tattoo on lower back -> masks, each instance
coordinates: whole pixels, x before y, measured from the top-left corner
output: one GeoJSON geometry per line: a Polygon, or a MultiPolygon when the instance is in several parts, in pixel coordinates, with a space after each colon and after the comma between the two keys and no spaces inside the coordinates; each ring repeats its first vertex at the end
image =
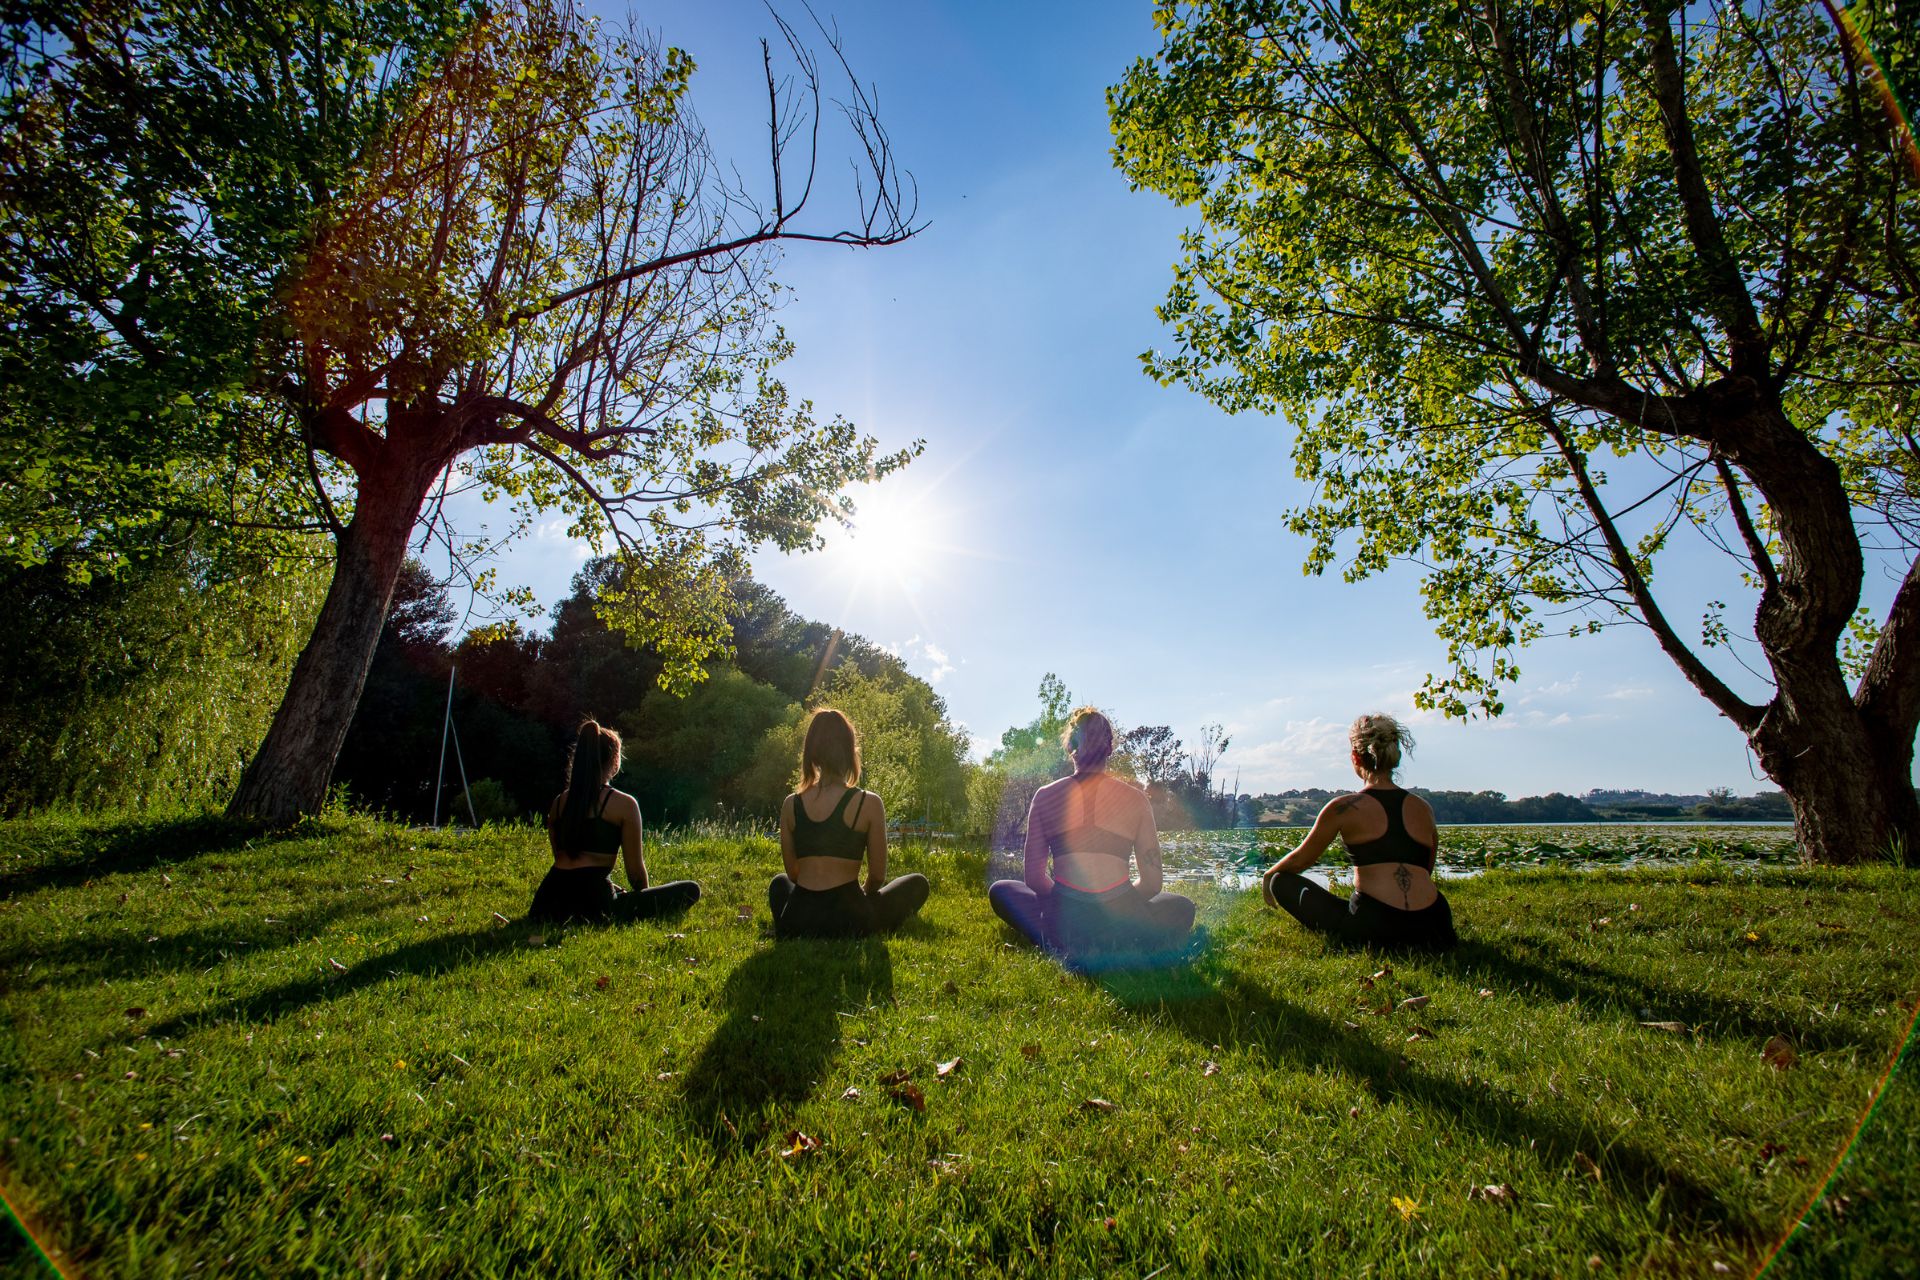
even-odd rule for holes
{"type": "Polygon", "coordinates": [[[1403,892],[1403,907],[1410,909],[1410,889],[1412,877],[1408,868],[1405,864],[1399,864],[1393,874],[1395,880],[1403,892]]]}

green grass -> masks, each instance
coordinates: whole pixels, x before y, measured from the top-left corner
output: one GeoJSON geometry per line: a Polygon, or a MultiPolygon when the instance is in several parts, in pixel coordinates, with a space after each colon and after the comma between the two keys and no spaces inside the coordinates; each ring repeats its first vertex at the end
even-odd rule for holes
{"type": "MultiPolygon", "coordinates": [[[[561,932],[517,922],[546,858],[534,833],[433,834],[345,818],[274,839],[212,822],[105,824],[55,820],[0,825],[0,1184],[56,1259],[91,1276],[219,1274],[1133,1274],[1610,1275],[1752,1273],[1824,1182],[1905,1034],[1920,973],[1920,888],[1890,868],[1494,872],[1448,887],[1468,945],[1450,958],[1388,960],[1327,947],[1238,894],[1201,894],[1212,947],[1196,965],[1166,974],[1077,978],[1017,946],[985,909],[982,854],[901,850],[895,867],[929,873],[936,891],[924,917],[884,944],[770,943],[763,897],[773,846],[738,835],[687,836],[650,850],[656,876],[697,875],[709,896],[681,921],[561,932]],[[885,1078],[905,1069],[925,1111],[893,1099],[885,1078]],[[1795,1062],[1777,1070],[1760,1053],[1775,1034],[1791,1041],[1795,1062]]],[[[1920,1126],[1912,1082],[1902,1081],[1834,1187],[1781,1259],[1780,1275],[1870,1274],[1920,1241],[1905,1184],[1920,1126]]]]}

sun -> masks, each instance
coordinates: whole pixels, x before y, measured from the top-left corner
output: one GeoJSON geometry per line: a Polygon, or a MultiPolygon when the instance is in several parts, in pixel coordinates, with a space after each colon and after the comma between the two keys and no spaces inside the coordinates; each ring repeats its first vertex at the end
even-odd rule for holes
{"type": "Polygon", "coordinates": [[[936,572],[944,543],[943,519],[939,506],[925,493],[878,487],[857,497],[852,526],[833,540],[839,558],[859,578],[878,584],[892,583],[908,589],[918,589],[936,572]]]}

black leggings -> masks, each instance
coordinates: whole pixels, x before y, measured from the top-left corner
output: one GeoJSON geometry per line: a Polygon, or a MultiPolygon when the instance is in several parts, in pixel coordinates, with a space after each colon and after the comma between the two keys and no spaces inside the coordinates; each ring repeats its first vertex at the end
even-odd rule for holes
{"type": "Polygon", "coordinates": [[[1053,893],[1044,898],[1021,880],[1001,880],[989,886],[989,905],[997,916],[1035,944],[1056,953],[1072,963],[1145,963],[1177,951],[1191,932],[1195,916],[1195,903],[1181,895],[1163,892],[1147,897],[1132,883],[1101,893],[1088,893],[1056,883],[1053,893]]]}
{"type": "Polygon", "coordinates": [[[930,895],[930,883],[923,874],[911,873],[892,879],[877,892],[869,894],[854,880],[828,890],[811,890],[798,886],[784,873],[772,878],[767,896],[777,938],[858,938],[895,929],[922,907],[930,895]]]}
{"type": "Polygon", "coordinates": [[[1282,871],[1268,878],[1272,893],[1279,906],[1308,929],[1354,944],[1439,950],[1452,947],[1458,941],[1447,899],[1436,890],[1435,902],[1419,910],[1396,909],[1357,890],[1344,900],[1306,877],[1282,871]]]}
{"type": "Polygon", "coordinates": [[[696,881],[675,881],[635,891],[625,890],[612,883],[608,870],[594,866],[571,869],[551,868],[538,887],[528,914],[532,920],[548,923],[583,923],[622,922],[655,918],[681,912],[692,906],[702,894],[696,881]]]}

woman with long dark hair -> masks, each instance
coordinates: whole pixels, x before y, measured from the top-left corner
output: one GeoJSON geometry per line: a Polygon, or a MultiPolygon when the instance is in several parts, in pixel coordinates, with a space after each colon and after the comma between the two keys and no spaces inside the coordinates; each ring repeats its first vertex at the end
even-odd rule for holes
{"type": "Polygon", "coordinates": [[[857,788],[861,767],[857,732],[849,719],[836,709],[816,709],[806,731],[801,759],[802,789],[784,800],[780,817],[780,842],[784,871],[768,887],[776,937],[851,938],[894,929],[919,910],[931,893],[926,877],[913,872],[887,881],[886,817],[880,796],[857,788]],[[863,856],[867,871],[864,892],[859,882],[863,856]]]}
{"type": "Polygon", "coordinates": [[[1447,949],[1457,941],[1449,904],[1432,879],[1439,834],[1430,805],[1392,781],[1403,752],[1413,747],[1412,735],[1388,715],[1359,716],[1350,729],[1350,760],[1365,788],[1328,802],[1301,843],[1266,871],[1262,883],[1264,898],[1311,930],[1352,943],[1426,949],[1447,949]],[[1300,874],[1317,861],[1336,837],[1344,843],[1356,870],[1356,890],[1344,900],[1300,874]]]}
{"type": "Polygon", "coordinates": [[[1058,952],[1068,963],[1080,966],[1144,963],[1176,955],[1192,930],[1196,911],[1192,900],[1163,890],[1160,850],[1150,801],[1138,787],[1106,771],[1115,741],[1109,717],[1091,706],[1074,710],[1062,739],[1076,769],[1073,775],[1039,788],[1028,814],[1023,880],[1000,880],[989,887],[989,903],[994,913],[1036,944],[1058,952]]]}
{"type": "Polygon", "coordinates": [[[590,718],[582,721],[569,762],[565,789],[552,801],[547,824],[554,863],[537,890],[529,914],[532,919],[554,923],[644,919],[684,911],[700,898],[700,885],[685,880],[652,886],[645,863],[641,815],[636,799],[610,785],[621,764],[620,735],[590,718]],[[624,863],[631,890],[623,890],[610,879],[617,858],[624,863]]]}

